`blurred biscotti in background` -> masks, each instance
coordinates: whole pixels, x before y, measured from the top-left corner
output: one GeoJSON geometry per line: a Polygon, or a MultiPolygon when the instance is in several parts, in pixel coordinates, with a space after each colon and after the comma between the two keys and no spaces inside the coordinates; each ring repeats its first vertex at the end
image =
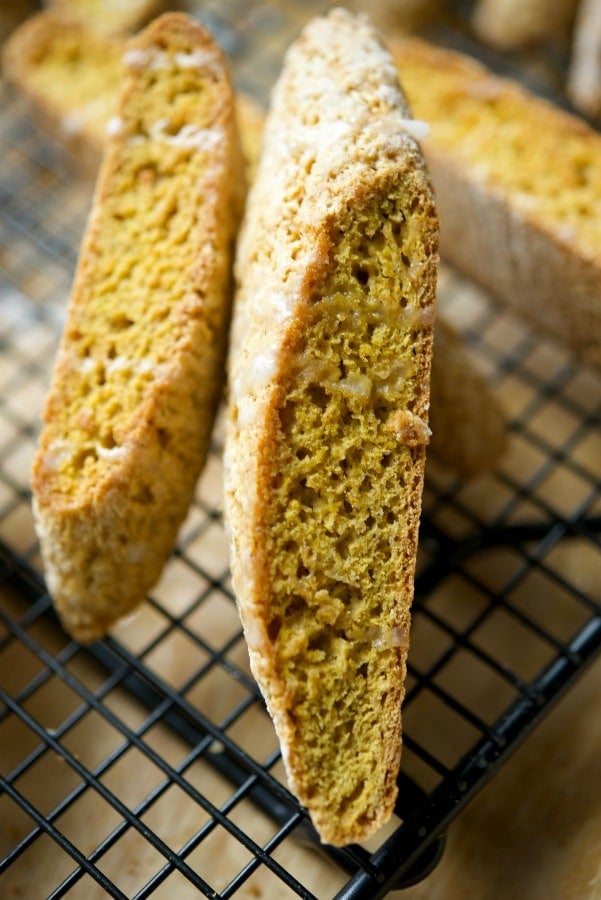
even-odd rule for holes
{"type": "Polygon", "coordinates": [[[566,93],[575,108],[588,117],[595,119],[601,115],[601,3],[597,0],[479,0],[474,9],[473,24],[476,37],[497,50],[513,52],[550,43],[563,48],[569,57],[565,86],[566,93]]]}
{"type": "Polygon", "coordinates": [[[396,33],[418,32],[432,25],[446,24],[515,61],[520,57],[527,69],[533,63],[535,70],[542,61],[536,54],[550,48],[555,58],[567,59],[568,63],[555,70],[556,85],[569,99],[575,108],[586,116],[595,119],[601,115],[601,4],[596,0],[476,0],[470,5],[447,0],[348,0],[353,10],[365,12],[388,38],[396,33]]]}
{"type": "Polygon", "coordinates": [[[569,57],[564,84],[565,92],[575,108],[593,120],[601,116],[601,3],[597,0],[478,0],[474,9],[472,21],[475,37],[499,51],[512,52],[553,45],[569,57]]]}
{"type": "Polygon", "coordinates": [[[413,36],[391,41],[391,48],[415,116],[428,122],[430,130],[423,146],[437,195],[441,226],[441,254],[461,271],[484,286],[531,325],[566,344],[580,361],[601,368],[601,219],[601,135],[581,119],[530,93],[511,80],[498,77],[468,55],[440,48],[413,36]]]}
{"type": "MultiPolygon", "coordinates": [[[[122,59],[126,46],[125,35],[105,33],[57,9],[45,11],[31,17],[14,31],[3,49],[2,60],[3,73],[26,102],[42,127],[67,151],[78,172],[87,176],[95,176],[109,135],[111,118],[115,115],[123,70],[122,59]]],[[[263,113],[250,96],[239,92],[236,97],[236,112],[241,128],[244,154],[250,178],[258,153],[263,113]]]]}
{"type": "Polygon", "coordinates": [[[5,78],[15,87],[43,128],[68,151],[78,170],[91,175],[96,174],[105,143],[107,122],[115,114],[122,73],[121,61],[126,41],[117,37],[98,33],[81,22],[54,11],[44,11],[30,18],[13,33],[3,48],[2,67],[5,78]]]}

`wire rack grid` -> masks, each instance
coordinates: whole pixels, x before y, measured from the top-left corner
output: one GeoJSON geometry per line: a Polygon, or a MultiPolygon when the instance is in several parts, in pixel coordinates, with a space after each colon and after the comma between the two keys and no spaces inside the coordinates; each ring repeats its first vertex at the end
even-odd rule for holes
{"type": "MultiPolygon", "coordinates": [[[[441,302],[505,408],[510,424],[510,445],[495,472],[466,483],[430,462],[428,468],[404,721],[404,747],[398,806],[389,828],[367,847],[320,848],[305,814],[286,787],[276,738],[251,675],[230,584],[221,515],[221,427],[217,424],[211,454],[175,551],[148,602],[104,641],[84,650],[58,627],[44,584],[29,504],[29,476],[46,388],[92,188],[73,177],[67,162],[1,84],[0,137],[0,783],[0,894],[51,897],[313,897],[376,898],[425,876],[441,857],[447,826],[597,655],[601,642],[601,582],[600,385],[598,375],[575,365],[562,349],[532,334],[476,287],[445,267],[441,281],[441,302]]],[[[263,101],[285,48],[305,19],[328,4],[203,3],[202,16],[234,59],[237,82],[263,101]]]]}

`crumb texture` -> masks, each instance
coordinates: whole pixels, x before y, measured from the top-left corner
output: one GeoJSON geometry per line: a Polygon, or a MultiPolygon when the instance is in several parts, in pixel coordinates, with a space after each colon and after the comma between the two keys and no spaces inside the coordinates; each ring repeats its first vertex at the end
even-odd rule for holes
{"type": "Polygon", "coordinates": [[[290,380],[281,387],[286,402],[279,407],[266,550],[272,594],[267,630],[275,650],[278,675],[285,682],[294,726],[304,743],[302,776],[321,816],[335,817],[343,828],[362,830],[372,825],[374,813],[387,802],[373,773],[375,760],[390,764],[390,742],[399,724],[401,696],[398,666],[403,666],[409,631],[409,602],[418,520],[415,503],[427,439],[423,392],[415,386],[428,377],[424,366],[430,334],[406,276],[397,279],[395,270],[403,270],[402,253],[409,253],[415,261],[423,247],[408,247],[401,238],[402,211],[383,201],[341,226],[340,244],[333,248],[333,265],[321,286],[296,355],[290,380]],[[422,424],[416,431],[396,426],[400,417],[422,424]]]}
{"type": "Polygon", "coordinates": [[[428,392],[436,269],[437,224],[431,191],[391,60],[365,21],[337,11],[311,24],[288,54],[266,125],[263,155],[247,211],[237,263],[238,287],[230,362],[231,397],[226,446],[226,497],[234,582],[254,671],[274,719],[291,785],[308,809],[324,841],[338,845],[365,839],[388,818],[394,805],[400,750],[400,720],[428,417],[428,392]]]}

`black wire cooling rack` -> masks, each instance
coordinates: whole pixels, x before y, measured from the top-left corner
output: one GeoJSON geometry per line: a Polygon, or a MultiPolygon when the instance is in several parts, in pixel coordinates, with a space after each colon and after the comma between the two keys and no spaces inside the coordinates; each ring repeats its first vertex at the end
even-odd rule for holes
{"type": "MultiPolygon", "coordinates": [[[[92,189],[72,176],[67,163],[1,85],[0,116],[0,788],[0,895],[64,897],[304,897],[377,898],[423,878],[441,858],[447,826],[593,659],[601,646],[601,490],[600,379],[499,309],[483,293],[451,271],[444,270],[440,300],[506,410],[510,432],[509,446],[495,472],[467,483],[429,463],[425,498],[404,726],[404,748],[398,807],[386,834],[366,847],[320,848],[305,814],[286,788],[277,742],[250,672],[229,581],[221,514],[220,428],[177,547],[148,603],[106,640],[85,650],[68,638],[56,623],[43,582],[29,504],[28,480],[48,377],[92,189]]],[[[262,100],[277,73],[282,52],[304,20],[327,3],[203,3],[202,15],[235,61],[238,82],[262,100]]]]}

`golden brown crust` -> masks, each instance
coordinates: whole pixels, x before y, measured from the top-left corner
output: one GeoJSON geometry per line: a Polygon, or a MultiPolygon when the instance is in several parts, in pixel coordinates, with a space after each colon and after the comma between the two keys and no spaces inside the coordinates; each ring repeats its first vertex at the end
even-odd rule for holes
{"type": "Polygon", "coordinates": [[[33,470],[34,511],[49,588],[65,627],[84,642],[100,637],[118,617],[136,606],[157,579],[186,512],[207,450],[215,407],[221,393],[233,241],[242,202],[240,153],[234,119],[232,90],[225,59],[208,32],[184,15],[166,14],[130,43],[118,119],[100,173],[45,410],[45,424],[33,470]]]}
{"type": "Polygon", "coordinates": [[[601,289],[601,234],[597,212],[601,197],[601,136],[583,122],[505,79],[494,76],[486,68],[463,54],[440,49],[415,38],[394,41],[392,51],[414,112],[430,124],[430,132],[423,145],[437,195],[441,225],[441,252],[446,258],[537,327],[568,345],[581,361],[601,366],[601,307],[598,300],[601,289]]]}
{"type": "Polygon", "coordinates": [[[290,783],[326,843],[343,844],[367,838],[389,817],[394,805],[400,750],[400,718],[427,431],[428,396],[437,254],[437,222],[429,183],[391,60],[366,22],[339,10],[311,23],[289,53],[273,96],[257,178],[251,192],[237,257],[238,286],[230,356],[230,404],[225,452],[226,512],[231,537],[233,578],[253,669],[275,722],[290,783]],[[393,423],[404,414],[416,424],[407,443],[393,423]]]}

